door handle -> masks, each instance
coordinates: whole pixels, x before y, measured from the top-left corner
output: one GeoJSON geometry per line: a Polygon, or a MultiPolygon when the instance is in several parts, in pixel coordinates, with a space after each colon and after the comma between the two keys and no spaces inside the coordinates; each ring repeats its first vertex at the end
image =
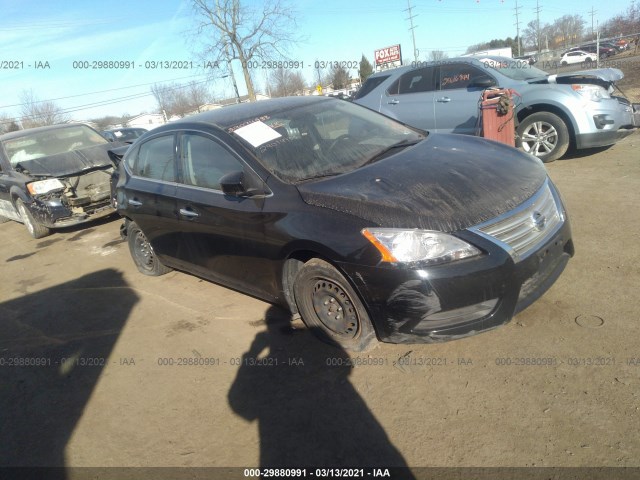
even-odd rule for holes
{"type": "Polygon", "coordinates": [[[389,101],[388,104],[392,105],[396,105],[400,103],[399,100],[395,99],[393,99],[389,101]]]}
{"type": "Polygon", "coordinates": [[[199,217],[199,214],[195,212],[192,210],[184,209],[180,209],[179,211],[180,215],[181,215],[189,219],[193,219],[199,217]]]}
{"type": "Polygon", "coordinates": [[[437,102],[443,103],[447,103],[451,101],[452,100],[448,97],[442,97],[438,99],[437,98],[437,102]]]}
{"type": "Polygon", "coordinates": [[[135,199],[129,199],[128,202],[128,204],[134,207],[139,207],[143,205],[142,202],[139,201],[135,199]]]}

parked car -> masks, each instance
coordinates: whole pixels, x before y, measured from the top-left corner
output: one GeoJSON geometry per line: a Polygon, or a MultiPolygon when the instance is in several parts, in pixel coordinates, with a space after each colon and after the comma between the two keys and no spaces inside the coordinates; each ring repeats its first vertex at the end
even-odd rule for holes
{"type": "Polygon", "coordinates": [[[435,342],[462,337],[498,327],[538,298],[556,281],[574,250],[566,211],[540,160],[499,143],[461,135],[429,134],[349,102],[323,97],[292,97],[232,106],[196,115],[159,127],[141,137],[121,160],[116,190],[118,211],[125,219],[122,230],[137,268],[146,275],[162,275],[174,267],[288,308],[319,335],[352,350],[364,349],[376,337],[387,342],[435,342]]]}
{"type": "Polygon", "coordinates": [[[614,83],[624,77],[618,69],[607,69],[573,72],[551,75],[522,61],[503,57],[461,57],[435,62],[428,62],[376,73],[369,77],[355,96],[355,102],[417,127],[432,131],[458,133],[476,135],[479,131],[479,104],[482,92],[488,88],[496,87],[513,89],[521,96],[516,98],[517,134],[523,150],[536,156],[547,163],[564,155],[570,144],[579,149],[610,145],[632,133],[640,124],[640,110],[623,97],[613,95],[614,83]]]}
{"type": "Polygon", "coordinates": [[[143,128],[125,127],[127,128],[120,128],[102,131],[102,134],[108,141],[113,142],[117,141],[122,142],[127,142],[131,143],[148,131],[143,128]]]}
{"type": "Polygon", "coordinates": [[[516,57],[513,58],[515,59],[528,61],[529,65],[533,65],[538,62],[537,57],[535,54],[527,54],[529,55],[524,55],[516,57]]]}
{"type": "Polygon", "coordinates": [[[560,62],[562,66],[578,63],[590,68],[592,64],[596,62],[596,58],[595,54],[594,54],[579,50],[567,52],[562,56],[560,62]]]}
{"type": "Polygon", "coordinates": [[[614,47],[608,47],[601,44],[599,48],[594,44],[587,44],[572,48],[567,52],[578,51],[583,51],[589,53],[595,54],[599,53],[600,58],[606,58],[612,56],[616,54],[618,50],[614,47]]]}
{"type": "Polygon", "coordinates": [[[110,179],[114,169],[107,150],[120,144],[114,145],[103,138],[98,132],[83,124],[67,124],[23,130],[0,135],[0,221],[13,220],[23,223],[34,238],[40,238],[50,234],[50,229],[74,225],[113,213],[110,201],[110,179]]]}

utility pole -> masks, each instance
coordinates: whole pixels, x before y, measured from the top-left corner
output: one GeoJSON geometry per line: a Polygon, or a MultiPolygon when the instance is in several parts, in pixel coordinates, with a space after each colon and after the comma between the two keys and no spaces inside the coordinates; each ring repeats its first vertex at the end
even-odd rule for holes
{"type": "Polygon", "coordinates": [[[594,27],[594,18],[597,11],[594,10],[593,5],[590,13],[591,17],[592,29],[592,40],[593,40],[595,32],[594,27]]]}
{"type": "Polygon", "coordinates": [[[418,61],[418,51],[416,47],[415,34],[415,29],[418,25],[414,26],[413,22],[413,18],[418,16],[412,14],[412,9],[411,0],[407,0],[408,8],[403,11],[408,11],[409,16],[406,20],[410,20],[410,26],[409,30],[411,31],[412,37],[413,46],[414,54],[414,59],[417,64],[418,61]]]}
{"type": "Polygon", "coordinates": [[[537,33],[536,31],[537,39],[537,45],[538,53],[540,53],[540,44],[541,40],[540,35],[540,19],[539,15],[541,10],[541,8],[539,4],[539,0],[536,0],[536,5],[535,12],[537,16],[537,33]]]}
{"type": "Polygon", "coordinates": [[[521,56],[521,41],[519,33],[519,9],[522,8],[518,6],[518,0],[516,0],[515,3],[515,9],[514,7],[515,12],[516,22],[515,24],[517,32],[516,39],[517,37],[517,56],[521,56]]]}

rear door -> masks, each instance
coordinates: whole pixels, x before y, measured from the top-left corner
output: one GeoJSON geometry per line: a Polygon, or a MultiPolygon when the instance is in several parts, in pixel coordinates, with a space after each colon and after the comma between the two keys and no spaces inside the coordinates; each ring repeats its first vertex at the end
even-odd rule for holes
{"type": "Polygon", "coordinates": [[[451,63],[439,66],[436,76],[436,89],[434,103],[436,128],[438,132],[470,134],[476,134],[478,117],[479,104],[484,87],[472,87],[474,81],[480,78],[489,76],[486,71],[468,63],[451,63]]]}
{"type": "Polygon", "coordinates": [[[178,221],[175,196],[177,183],[176,137],[175,133],[170,132],[152,137],[137,147],[135,152],[127,157],[127,165],[131,174],[126,183],[124,191],[124,198],[120,200],[125,206],[126,212],[140,227],[153,247],[155,252],[162,261],[169,264],[176,254],[178,239],[177,225],[178,221]]]}
{"type": "Polygon", "coordinates": [[[427,130],[433,130],[436,126],[434,114],[434,91],[435,87],[434,80],[435,67],[425,67],[412,70],[400,76],[387,90],[381,101],[381,112],[410,125],[427,130]]]}
{"type": "Polygon", "coordinates": [[[234,151],[218,137],[203,132],[187,131],[180,134],[179,151],[181,178],[176,193],[180,235],[177,259],[187,269],[207,278],[220,281],[229,286],[262,296],[274,281],[263,277],[264,272],[270,270],[265,266],[263,205],[265,200],[264,196],[241,198],[224,195],[221,189],[220,180],[226,174],[239,171],[256,175],[234,151]]]}

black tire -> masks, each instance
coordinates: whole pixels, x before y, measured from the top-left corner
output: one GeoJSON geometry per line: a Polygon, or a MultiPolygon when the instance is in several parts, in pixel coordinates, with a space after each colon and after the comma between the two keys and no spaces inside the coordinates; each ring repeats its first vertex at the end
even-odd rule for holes
{"type": "Polygon", "coordinates": [[[151,276],[160,276],[170,272],[172,269],[167,267],[161,263],[154,252],[153,248],[140,228],[135,222],[131,222],[128,227],[127,232],[127,237],[130,253],[136,266],[141,273],[151,276]]]}
{"type": "Polygon", "coordinates": [[[16,199],[15,204],[16,208],[21,218],[23,223],[32,237],[36,239],[42,238],[47,236],[51,234],[51,230],[43,225],[36,221],[32,215],[26,207],[21,199],[16,199]]]}
{"type": "Polygon", "coordinates": [[[564,121],[558,116],[549,112],[538,112],[530,115],[523,119],[518,127],[517,132],[521,140],[521,149],[526,152],[534,155],[544,162],[547,163],[554,161],[564,155],[568,149],[570,137],[568,129],[564,121]]]}
{"type": "Polygon", "coordinates": [[[347,350],[354,351],[364,351],[376,337],[371,321],[360,299],[344,276],[331,265],[325,261],[314,258],[305,263],[297,274],[293,288],[298,311],[307,327],[320,338],[330,344],[337,344],[347,350]]]}
{"type": "Polygon", "coordinates": [[[561,66],[567,66],[568,64],[566,61],[562,61],[561,64],[561,66]]]}

